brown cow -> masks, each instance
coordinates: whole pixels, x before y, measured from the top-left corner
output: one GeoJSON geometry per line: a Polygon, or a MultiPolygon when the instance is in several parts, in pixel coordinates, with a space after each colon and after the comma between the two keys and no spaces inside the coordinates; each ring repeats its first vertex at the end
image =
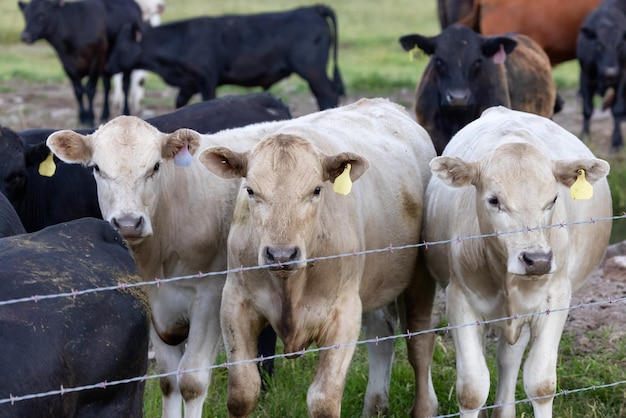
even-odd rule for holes
{"type": "Polygon", "coordinates": [[[474,6],[470,14],[460,17],[460,13],[468,8],[463,1],[464,8],[460,10],[454,7],[444,8],[449,2],[439,0],[439,7],[440,22],[443,28],[455,22],[461,23],[474,28],[479,28],[481,35],[494,35],[509,32],[515,32],[527,35],[537,42],[548,54],[552,66],[576,58],[576,42],[579,29],[585,17],[600,4],[601,0],[579,0],[564,3],[560,0],[474,0],[474,6]]]}

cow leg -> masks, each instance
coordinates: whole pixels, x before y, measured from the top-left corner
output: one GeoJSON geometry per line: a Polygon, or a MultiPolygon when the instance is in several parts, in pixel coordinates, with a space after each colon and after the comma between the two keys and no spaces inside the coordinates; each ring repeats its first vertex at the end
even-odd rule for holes
{"type": "Polygon", "coordinates": [[[116,114],[121,114],[123,110],[123,101],[122,78],[122,73],[118,73],[112,76],[112,81],[113,93],[111,101],[111,106],[113,110],[116,114]]]}
{"type": "MultiPolygon", "coordinates": [[[[387,415],[389,407],[389,388],[394,352],[395,340],[385,340],[367,344],[369,364],[368,380],[363,413],[363,417],[375,417],[383,415],[387,415]]],[[[397,313],[393,304],[381,309],[363,314],[363,327],[366,339],[371,340],[380,337],[393,336],[397,327],[397,313]]]]}
{"type": "Polygon", "coordinates": [[[333,87],[332,81],[324,73],[322,77],[313,76],[308,78],[306,75],[301,76],[308,82],[310,89],[315,97],[318,104],[319,110],[324,110],[337,107],[339,102],[339,95],[333,87]]]}
{"type": "MultiPolygon", "coordinates": [[[[222,295],[222,305],[220,315],[227,358],[229,363],[234,363],[255,358],[257,351],[257,337],[265,323],[252,308],[239,297],[239,292],[232,288],[228,279],[222,295]]],[[[257,365],[253,362],[242,362],[244,363],[229,366],[228,375],[227,405],[230,417],[246,417],[252,414],[258,402],[261,388],[261,379],[257,365]]]]}
{"type": "Polygon", "coordinates": [[[581,73],[580,82],[580,91],[582,100],[583,112],[583,127],[581,137],[584,140],[590,140],[590,119],[592,115],[593,111],[593,99],[595,88],[595,84],[590,81],[585,75],[581,73]]]}
{"type": "MultiPolygon", "coordinates": [[[[531,398],[546,397],[542,399],[533,400],[532,402],[535,418],[542,418],[552,417],[553,394],[556,390],[556,369],[559,344],[567,316],[567,311],[554,311],[549,314],[535,317],[531,323],[531,344],[524,367],[524,385],[527,396],[531,398]]],[[[554,310],[568,306],[569,298],[564,298],[568,303],[563,306],[550,306],[554,310]]]]}
{"type": "Polygon", "coordinates": [[[317,342],[318,347],[337,346],[337,348],[320,352],[316,375],[307,392],[307,404],[309,417],[340,417],[342,395],[344,389],[347,371],[356,347],[352,344],[345,346],[340,345],[358,340],[361,327],[361,302],[358,296],[358,292],[355,292],[356,297],[349,296],[353,300],[345,300],[338,302],[340,307],[333,308],[336,312],[329,312],[329,318],[333,318],[332,326],[326,327],[326,331],[317,342]]]}
{"type": "Polygon", "coordinates": [[[179,108],[185,106],[190,100],[193,96],[193,95],[197,93],[197,90],[188,88],[189,87],[181,87],[177,96],[175,104],[176,108],[179,108]]]}
{"type": "Polygon", "coordinates": [[[110,116],[109,99],[110,90],[111,84],[111,74],[103,74],[102,81],[103,79],[103,108],[101,118],[101,122],[104,123],[108,121],[110,116]]]}
{"type": "Polygon", "coordinates": [[[498,342],[497,362],[498,366],[498,377],[496,397],[496,404],[507,405],[494,410],[491,418],[516,417],[514,404],[516,384],[523,356],[530,337],[530,333],[528,327],[524,326],[517,342],[511,346],[504,337],[500,334],[498,342]]]}
{"type": "Polygon", "coordinates": [[[123,86],[122,84],[123,94],[123,115],[129,115],[131,114],[129,106],[129,98],[131,83],[131,72],[124,72],[122,80],[123,86]]]}
{"type": "Polygon", "coordinates": [[[145,82],[147,75],[147,71],[143,70],[133,70],[131,74],[131,81],[129,97],[129,105],[136,115],[140,113],[145,92],[144,89],[145,82]]]}
{"type": "MultiPolygon", "coordinates": [[[[483,347],[484,327],[479,325],[470,327],[454,328],[451,332],[453,337],[456,353],[457,375],[457,399],[464,418],[477,418],[480,414],[476,410],[484,406],[487,400],[490,384],[490,375],[484,356],[483,347]]],[[[447,288],[447,314],[451,326],[457,326],[477,322],[481,319],[476,315],[460,289],[454,283],[455,279],[451,277],[451,281],[447,288]]]]}
{"type": "Polygon", "coordinates": [[[80,78],[71,78],[71,82],[73,87],[74,93],[79,109],[79,122],[81,125],[93,127],[94,125],[94,121],[93,112],[89,113],[89,112],[85,107],[83,96],[84,94],[84,89],[80,78]]]}
{"type": "Polygon", "coordinates": [[[85,86],[84,91],[87,98],[86,120],[90,120],[92,123],[88,126],[94,127],[95,119],[93,107],[93,103],[96,91],[97,86],[98,76],[96,75],[90,75],[85,86]]]}
{"type": "MultiPolygon", "coordinates": [[[[431,368],[435,337],[434,333],[429,332],[411,337],[407,340],[408,358],[414,370],[415,378],[415,393],[411,416],[416,418],[437,415],[438,401],[435,393],[431,375],[431,368]]],[[[416,332],[430,329],[432,324],[432,312],[436,290],[436,282],[428,272],[422,260],[422,256],[420,251],[420,260],[416,277],[409,285],[404,293],[404,297],[406,313],[406,325],[409,332],[416,332]]]]}
{"type": "MultiPolygon", "coordinates": [[[[179,365],[184,349],[184,343],[177,346],[172,346],[163,342],[154,329],[154,327],[151,327],[151,340],[155,355],[158,373],[169,373],[178,370],[179,365]]],[[[162,394],[162,418],[180,418],[182,415],[182,397],[178,388],[176,375],[175,375],[160,378],[160,386],[162,394]]]]}
{"type": "Polygon", "coordinates": [[[200,369],[196,372],[180,374],[178,378],[178,386],[184,402],[185,418],[201,418],[203,404],[209,387],[211,376],[210,366],[214,365],[222,340],[219,318],[223,280],[211,279],[210,286],[202,288],[196,295],[190,310],[190,326],[187,346],[180,363],[179,370],[200,369]]]}
{"type": "Polygon", "coordinates": [[[611,152],[618,152],[623,146],[623,140],[621,130],[621,124],[624,117],[620,115],[613,112],[613,118],[614,124],[612,137],[612,141],[611,152]]]}

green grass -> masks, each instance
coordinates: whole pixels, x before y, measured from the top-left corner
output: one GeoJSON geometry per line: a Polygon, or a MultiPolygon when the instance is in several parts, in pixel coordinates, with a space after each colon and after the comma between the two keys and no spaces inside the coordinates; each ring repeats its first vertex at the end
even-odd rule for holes
{"type": "MultiPolygon", "coordinates": [[[[384,2],[345,0],[332,5],[338,16],[340,50],[339,62],[346,88],[350,91],[366,92],[370,95],[386,95],[403,88],[414,89],[427,60],[426,56],[411,62],[397,41],[399,36],[414,32],[433,35],[439,32],[434,0],[388,0],[384,2]]],[[[34,82],[65,82],[66,78],[52,48],[43,40],[30,47],[19,43],[19,34],[25,25],[15,0],[0,1],[0,81],[19,79],[34,82]]],[[[596,349],[591,353],[580,352],[573,337],[567,334],[563,337],[558,368],[559,390],[577,388],[625,379],[626,348],[622,341],[615,342],[606,334],[588,335],[594,340],[596,349]]],[[[257,417],[285,417],[306,416],[306,390],[313,378],[317,357],[309,355],[295,360],[278,359],[274,384],[263,397],[255,413],[257,417]]],[[[581,417],[613,417],[626,416],[626,394],[623,386],[562,396],[555,400],[555,418],[581,417]]],[[[200,0],[169,0],[164,22],[204,14],[247,13],[286,9],[314,2],[294,0],[266,0],[262,1],[234,0],[223,2],[200,0]]],[[[433,375],[442,414],[456,412],[454,350],[449,335],[442,333],[437,336],[433,375]]],[[[412,371],[406,358],[405,342],[399,341],[397,345],[391,388],[391,417],[406,416],[412,404],[413,382],[412,371]]],[[[366,347],[358,346],[349,374],[343,399],[343,417],[360,416],[367,377],[366,347]]],[[[226,369],[215,370],[204,414],[205,418],[227,416],[225,404],[226,369]]],[[[611,158],[612,169],[609,178],[613,195],[615,214],[626,211],[626,170],[623,157],[611,158]]],[[[559,88],[575,88],[578,82],[578,64],[573,60],[556,68],[553,73],[559,88]]],[[[145,417],[155,417],[160,415],[160,391],[156,379],[147,381],[145,401],[145,417]]],[[[290,94],[309,94],[306,85],[294,77],[275,86],[272,91],[286,91],[290,94]]],[[[157,76],[150,75],[147,88],[157,90],[165,85],[157,76]]],[[[518,416],[532,416],[530,405],[520,405],[517,410],[518,416]]],[[[248,91],[235,87],[221,87],[219,94],[248,91]]],[[[493,344],[488,351],[490,368],[495,373],[493,344]]],[[[10,84],[4,83],[0,95],[10,94],[10,84]]],[[[525,397],[520,381],[517,399],[525,397]]],[[[226,361],[222,353],[218,362],[226,361]]]]}

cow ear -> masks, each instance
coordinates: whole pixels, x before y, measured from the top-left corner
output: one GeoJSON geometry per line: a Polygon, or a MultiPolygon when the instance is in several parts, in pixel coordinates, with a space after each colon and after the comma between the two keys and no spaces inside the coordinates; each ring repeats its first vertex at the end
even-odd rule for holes
{"type": "Polygon", "coordinates": [[[411,35],[406,35],[399,38],[399,42],[406,51],[410,51],[416,47],[420,48],[425,54],[430,55],[434,54],[435,48],[435,41],[436,37],[427,37],[417,34],[409,34],[411,35]]]}
{"type": "Polygon", "coordinates": [[[239,178],[245,177],[247,173],[248,152],[241,153],[233,151],[225,147],[212,146],[202,151],[199,156],[200,161],[209,171],[218,176],[226,179],[239,178]]]}
{"type": "Polygon", "coordinates": [[[176,130],[173,134],[165,135],[165,141],[162,147],[162,157],[166,159],[174,158],[177,165],[189,165],[191,162],[191,156],[198,150],[200,143],[200,134],[193,130],[185,128],[176,130]],[[183,163],[178,162],[182,159],[189,159],[183,163]]]}
{"type": "Polygon", "coordinates": [[[485,38],[482,47],[482,52],[485,57],[493,57],[495,63],[502,63],[506,60],[506,56],[513,52],[517,45],[517,41],[507,36],[494,36],[485,38]]]}
{"type": "Polygon", "coordinates": [[[576,181],[579,175],[579,170],[584,170],[586,180],[591,184],[593,184],[608,175],[610,168],[609,163],[601,159],[584,159],[580,160],[558,160],[553,162],[553,172],[557,180],[566,186],[569,187],[576,181]]]}
{"type": "Polygon", "coordinates": [[[464,161],[456,157],[447,157],[443,156],[434,158],[430,163],[431,173],[447,185],[454,187],[461,187],[470,185],[475,183],[478,176],[478,163],[464,161]]]}
{"type": "Polygon", "coordinates": [[[584,26],[580,28],[580,33],[586,38],[590,40],[595,40],[597,36],[596,33],[593,29],[586,27],[584,27],[584,26]]]}
{"type": "Polygon", "coordinates": [[[90,161],[93,153],[92,144],[92,136],[80,134],[71,130],[61,130],[51,134],[47,139],[46,144],[55,155],[64,162],[71,163],[81,163],[85,166],[90,161]]]}
{"type": "Polygon", "coordinates": [[[324,162],[324,170],[325,176],[324,180],[328,180],[334,182],[337,177],[343,173],[346,168],[347,164],[350,164],[350,178],[352,182],[356,182],[367,169],[368,169],[369,165],[368,161],[364,158],[358,155],[349,152],[345,152],[334,156],[326,156],[324,162]]]}

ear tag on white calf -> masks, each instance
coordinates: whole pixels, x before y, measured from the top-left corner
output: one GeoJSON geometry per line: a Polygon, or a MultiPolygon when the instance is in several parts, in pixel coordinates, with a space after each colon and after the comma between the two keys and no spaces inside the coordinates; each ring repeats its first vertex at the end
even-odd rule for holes
{"type": "Polygon", "coordinates": [[[506,53],[502,44],[501,43],[498,52],[493,55],[493,62],[496,64],[501,64],[505,62],[506,60],[506,53]]]}
{"type": "Polygon", "coordinates": [[[40,175],[48,177],[52,177],[54,174],[56,170],[56,166],[54,162],[53,154],[54,153],[50,152],[46,159],[42,162],[41,162],[39,166],[38,171],[40,175]]]}
{"type": "Polygon", "coordinates": [[[188,167],[191,165],[192,161],[192,157],[189,151],[187,142],[185,142],[184,146],[178,151],[174,157],[174,161],[175,165],[183,167],[188,167]]]}
{"type": "Polygon", "coordinates": [[[348,195],[351,191],[352,183],[350,176],[351,164],[347,163],[345,167],[343,172],[334,180],[333,190],[337,193],[344,195],[348,195]]]}
{"type": "Polygon", "coordinates": [[[591,198],[593,194],[593,186],[586,180],[585,176],[585,172],[583,169],[579,169],[577,178],[570,188],[570,194],[573,199],[580,200],[587,200],[591,198]]]}

